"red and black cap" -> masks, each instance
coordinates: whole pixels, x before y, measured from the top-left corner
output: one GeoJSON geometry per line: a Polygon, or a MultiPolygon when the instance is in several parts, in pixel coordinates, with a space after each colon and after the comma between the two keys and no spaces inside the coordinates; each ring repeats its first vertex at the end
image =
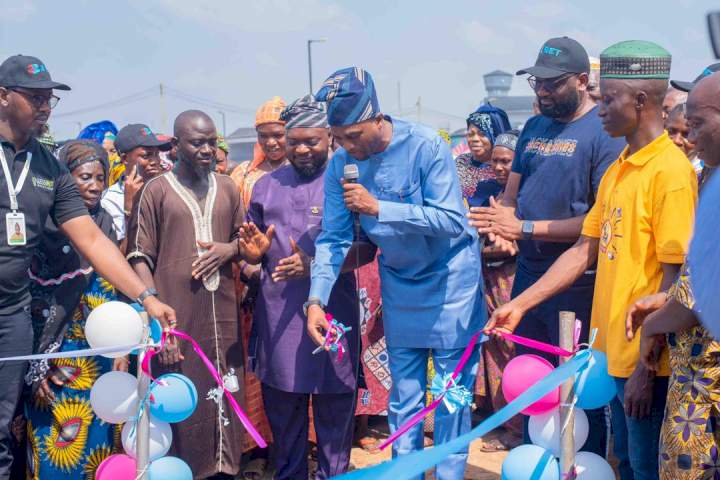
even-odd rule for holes
{"type": "Polygon", "coordinates": [[[36,57],[21,55],[16,55],[8,58],[0,65],[0,86],[5,87],[20,87],[30,89],[47,89],[70,90],[69,86],[65,84],[53,81],[48,70],[43,62],[36,57]]]}
{"type": "Polygon", "coordinates": [[[707,66],[703,71],[695,80],[691,82],[687,81],[681,81],[671,80],[670,83],[673,87],[677,89],[685,92],[689,92],[699,81],[708,76],[720,71],[720,63],[717,63],[707,66]]]}
{"type": "Polygon", "coordinates": [[[590,67],[588,54],[582,45],[574,39],[565,36],[548,40],[541,48],[534,66],[519,70],[516,75],[528,74],[541,79],[555,78],[568,73],[590,73],[590,67]]]}
{"type": "Polygon", "coordinates": [[[114,144],[118,152],[122,154],[127,153],[138,147],[157,147],[161,150],[165,151],[171,149],[171,143],[170,139],[161,139],[147,126],[143,124],[129,124],[121,129],[116,136],[114,144]]]}

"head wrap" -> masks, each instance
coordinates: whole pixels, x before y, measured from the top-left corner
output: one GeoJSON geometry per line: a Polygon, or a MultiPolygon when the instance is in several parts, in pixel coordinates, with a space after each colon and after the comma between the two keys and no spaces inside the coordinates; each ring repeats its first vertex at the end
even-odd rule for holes
{"type": "Polygon", "coordinates": [[[469,115],[467,122],[468,127],[472,125],[476,126],[490,142],[494,146],[496,138],[499,134],[503,133],[511,128],[507,115],[505,111],[490,104],[483,104],[476,111],[469,115]]]}
{"type": "Polygon", "coordinates": [[[255,126],[257,126],[268,123],[284,123],[280,118],[281,114],[286,105],[285,101],[280,96],[275,96],[270,100],[262,104],[256,111],[255,126]]]}
{"type": "Polygon", "coordinates": [[[614,44],[603,51],[600,56],[601,64],[600,78],[633,79],[669,79],[671,63],[671,55],[666,49],[652,42],[637,40],[631,40],[614,44]]]}
{"type": "Polygon", "coordinates": [[[327,102],[327,109],[328,123],[332,126],[345,126],[362,122],[375,117],[380,113],[379,106],[372,77],[369,73],[357,67],[349,67],[335,72],[326,80],[315,96],[317,101],[327,102]]]}
{"type": "Polygon", "coordinates": [[[99,144],[93,140],[87,139],[75,139],[64,144],[58,155],[58,160],[67,167],[70,172],[83,164],[97,161],[101,163],[102,167],[107,177],[109,168],[108,155],[104,148],[99,144]],[[78,158],[69,159],[69,155],[72,147],[79,145],[86,147],[92,151],[87,153],[78,158]]]}
{"type": "Polygon", "coordinates": [[[515,151],[518,139],[518,132],[515,130],[511,130],[500,134],[497,137],[494,146],[497,147],[504,147],[510,150],[515,151]]]}
{"type": "Polygon", "coordinates": [[[317,102],[313,95],[307,95],[296,100],[284,109],[280,118],[286,122],[286,129],[299,128],[328,128],[326,108],[325,102],[317,102]]]}
{"type": "Polygon", "coordinates": [[[102,145],[107,133],[111,133],[114,142],[114,136],[117,135],[118,131],[117,127],[109,120],[98,121],[85,127],[78,135],[77,139],[90,139],[102,145]]]}
{"type": "Polygon", "coordinates": [[[216,147],[224,151],[226,154],[229,153],[229,147],[223,136],[218,134],[217,137],[217,142],[216,147]]]}

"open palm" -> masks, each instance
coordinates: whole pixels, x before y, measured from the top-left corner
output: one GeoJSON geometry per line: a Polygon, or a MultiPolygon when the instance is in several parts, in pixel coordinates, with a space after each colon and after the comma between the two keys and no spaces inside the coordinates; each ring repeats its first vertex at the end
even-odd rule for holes
{"type": "Polygon", "coordinates": [[[259,263],[262,258],[271,246],[275,231],[274,224],[268,228],[266,233],[261,232],[253,222],[242,224],[239,233],[239,252],[241,256],[251,263],[259,263]]]}

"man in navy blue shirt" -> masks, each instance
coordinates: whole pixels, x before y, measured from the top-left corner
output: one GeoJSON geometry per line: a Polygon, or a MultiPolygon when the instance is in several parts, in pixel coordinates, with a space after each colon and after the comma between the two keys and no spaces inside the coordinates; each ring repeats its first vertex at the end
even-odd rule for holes
{"type": "MultiPolygon", "coordinates": [[[[564,251],[571,247],[580,235],[584,217],[594,203],[595,194],[605,170],[618,156],[624,146],[624,140],[610,138],[603,129],[596,107],[587,90],[590,67],[587,52],[578,42],[567,37],[549,39],[541,48],[535,65],[516,73],[530,75],[528,80],[536,95],[541,114],[528,121],[517,143],[516,155],[501,204],[492,200],[489,208],[473,208],[470,214],[471,224],[502,246],[516,241],[519,248],[517,270],[512,293],[513,298],[535,283],[564,251]]],[[[581,339],[587,341],[596,272],[588,271],[569,290],[552,298],[531,311],[515,333],[556,345],[559,341],[559,311],[574,311],[583,324],[581,339]]],[[[604,455],[604,421],[602,412],[588,412],[593,429],[585,449],[604,455]]],[[[518,353],[526,353],[519,347],[518,353]]]]}

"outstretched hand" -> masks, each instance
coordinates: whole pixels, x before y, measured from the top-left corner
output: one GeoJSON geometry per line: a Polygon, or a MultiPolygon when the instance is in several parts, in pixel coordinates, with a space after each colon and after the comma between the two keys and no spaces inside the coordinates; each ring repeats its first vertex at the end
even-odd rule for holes
{"type": "Polygon", "coordinates": [[[505,304],[495,310],[482,331],[487,334],[492,334],[494,329],[496,331],[500,330],[507,333],[512,333],[518,326],[524,315],[525,311],[518,306],[512,301],[505,304]]]}
{"type": "Polygon", "coordinates": [[[626,319],[626,336],[629,341],[633,339],[637,330],[642,326],[648,316],[662,307],[667,301],[667,293],[661,292],[644,297],[636,301],[628,311],[626,319]]]}
{"type": "Polygon", "coordinates": [[[249,263],[256,264],[260,262],[262,258],[268,251],[272,243],[275,232],[275,225],[270,225],[265,233],[261,232],[253,222],[245,223],[240,227],[238,242],[240,255],[249,263]]]}
{"type": "Polygon", "coordinates": [[[291,256],[284,258],[279,261],[277,266],[272,274],[272,280],[275,282],[307,277],[310,273],[310,265],[312,260],[297,244],[293,238],[290,238],[290,245],[293,253],[291,256]]]}

